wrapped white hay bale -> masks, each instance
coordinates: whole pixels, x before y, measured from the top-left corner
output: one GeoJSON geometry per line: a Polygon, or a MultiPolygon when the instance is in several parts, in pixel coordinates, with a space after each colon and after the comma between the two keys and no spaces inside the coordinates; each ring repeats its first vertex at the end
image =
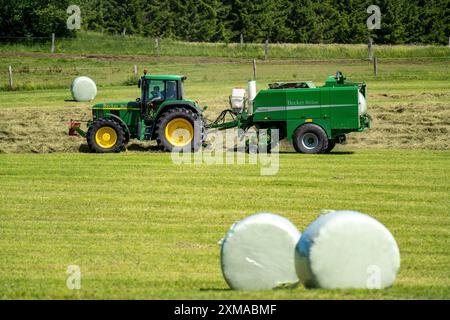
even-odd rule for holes
{"type": "Polygon", "coordinates": [[[296,249],[296,268],[298,276],[306,287],[325,288],[352,288],[379,289],[392,286],[400,266],[400,253],[395,239],[386,227],[376,220],[368,215],[352,211],[336,211],[321,216],[311,224],[307,228],[302,235],[296,249]]]}
{"type": "Polygon", "coordinates": [[[74,79],[71,85],[71,91],[73,99],[80,102],[84,102],[91,101],[95,98],[97,93],[97,89],[96,85],[94,81],[88,77],[84,76],[81,76],[74,79]]]}
{"type": "Polygon", "coordinates": [[[295,249],[301,234],[290,221],[278,215],[267,213],[261,213],[249,217],[235,224],[223,239],[221,249],[221,265],[223,275],[230,288],[238,290],[259,290],[292,287],[299,283],[295,268],[295,249]]]}

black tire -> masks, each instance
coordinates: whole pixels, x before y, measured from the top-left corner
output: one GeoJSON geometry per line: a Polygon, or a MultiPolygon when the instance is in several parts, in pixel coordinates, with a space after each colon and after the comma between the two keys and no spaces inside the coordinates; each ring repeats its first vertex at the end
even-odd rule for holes
{"type": "Polygon", "coordinates": [[[323,153],[328,147],[328,139],[326,134],[324,130],[319,126],[315,124],[304,124],[296,129],[293,136],[293,145],[296,151],[300,153],[315,154],[319,153],[323,153]]]}
{"type": "Polygon", "coordinates": [[[130,135],[129,132],[124,124],[117,119],[115,118],[109,118],[114,121],[122,127],[125,137],[125,146],[129,143],[130,139],[130,135]]]}
{"type": "Polygon", "coordinates": [[[94,121],[87,131],[87,135],[86,137],[88,145],[91,151],[99,153],[110,153],[119,152],[123,150],[126,143],[126,139],[125,135],[124,130],[121,125],[111,119],[100,119],[95,121],[94,121]],[[116,135],[116,142],[112,145],[108,147],[103,146],[97,142],[96,138],[97,132],[103,128],[110,128],[114,130],[116,135]]]}
{"type": "Polygon", "coordinates": [[[329,140],[328,141],[328,146],[324,152],[325,153],[329,153],[333,150],[336,145],[336,141],[333,139],[329,140]]]}
{"type": "Polygon", "coordinates": [[[159,118],[157,122],[156,129],[156,137],[158,145],[165,151],[170,152],[177,146],[172,144],[166,137],[165,133],[166,127],[169,123],[171,121],[177,118],[185,119],[192,125],[193,129],[193,137],[190,143],[184,146],[179,146],[179,150],[188,151],[197,151],[202,145],[206,139],[206,134],[204,121],[201,115],[187,108],[183,107],[173,107],[167,111],[162,114],[159,118]]]}

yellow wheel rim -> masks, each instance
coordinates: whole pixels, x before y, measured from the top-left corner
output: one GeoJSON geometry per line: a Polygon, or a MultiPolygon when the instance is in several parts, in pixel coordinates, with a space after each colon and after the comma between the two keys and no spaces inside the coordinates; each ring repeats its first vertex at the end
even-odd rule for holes
{"type": "Polygon", "coordinates": [[[187,120],[183,118],[175,118],[168,122],[165,128],[165,136],[168,142],[174,146],[181,147],[185,146],[191,142],[194,136],[194,132],[193,125],[187,120]]]}
{"type": "Polygon", "coordinates": [[[96,142],[99,146],[105,149],[107,149],[111,148],[116,144],[117,140],[117,134],[115,130],[113,128],[109,127],[102,127],[97,130],[97,131],[95,136],[96,142]]]}

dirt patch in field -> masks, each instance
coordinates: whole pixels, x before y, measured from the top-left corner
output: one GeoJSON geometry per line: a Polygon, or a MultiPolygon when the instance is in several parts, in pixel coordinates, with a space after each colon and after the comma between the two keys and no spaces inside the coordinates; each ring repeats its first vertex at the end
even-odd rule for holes
{"type": "MultiPolygon", "coordinates": [[[[392,106],[376,104],[370,106],[370,110],[373,120],[373,128],[362,133],[353,133],[348,135],[348,145],[352,147],[372,148],[432,149],[437,150],[450,149],[450,106],[443,103],[437,103],[426,107],[413,104],[403,104],[392,106]]],[[[71,118],[75,119],[88,120],[91,114],[88,107],[62,107],[59,109],[46,111],[33,109],[6,109],[0,110],[0,153],[31,153],[74,152],[88,152],[86,146],[85,139],[81,138],[68,136],[68,123],[71,118]]],[[[149,151],[154,152],[158,151],[154,142],[144,142],[133,141],[127,148],[131,151],[149,151]]],[[[284,142],[284,146],[290,146],[284,142]]]]}
{"type": "MultiPolygon", "coordinates": [[[[54,54],[41,52],[0,52],[0,57],[32,57],[39,58],[62,59],[85,59],[103,61],[122,61],[154,63],[173,63],[175,60],[177,63],[196,64],[247,64],[251,63],[253,59],[241,58],[215,57],[200,57],[178,56],[160,56],[162,57],[139,55],[120,55],[98,54],[87,54],[57,53],[54,54]]],[[[345,62],[346,64],[359,63],[364,61],[368,62],[368,59],[361,59],[270,59],[267,63],[277,65],[304,64],[335,64],[341,62],[345,62]]],[[[397,58],[385,58],[378,61],[388,64],[392,63],[399,64],[403,63],[408,64],[418,64],[443,63],[439,58],[432,62],[426,58],[403,59],[397,58]]]]}

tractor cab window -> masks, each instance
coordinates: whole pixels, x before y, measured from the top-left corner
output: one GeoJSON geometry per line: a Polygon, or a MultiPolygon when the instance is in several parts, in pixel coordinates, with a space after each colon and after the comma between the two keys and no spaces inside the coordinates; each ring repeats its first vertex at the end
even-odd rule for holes
{"type": "Polygon", "coordinates": [[[157,99],[159,98],[164,100],[165,99],[164,95],[165,89],[165,82],[161,80],[151,80],[150,82],[149,80],[148,95],[148,100],[157,99]]]}
{"type": "Polygon", "coordinates": [[[149,101],[154,99],[169,100],[177,100],[178,96],[177,91],[178,90],[177,85],[177,81],[171,80],[163,81],[165,80],[150,80],[148,83],[148,91],[147,100],[149,101]]]}
{"type": "Polygon", "coordinates": [[[165,99],[168,100],[177,100],[177,85],[176,81],[166,81],[165,99]]]}

